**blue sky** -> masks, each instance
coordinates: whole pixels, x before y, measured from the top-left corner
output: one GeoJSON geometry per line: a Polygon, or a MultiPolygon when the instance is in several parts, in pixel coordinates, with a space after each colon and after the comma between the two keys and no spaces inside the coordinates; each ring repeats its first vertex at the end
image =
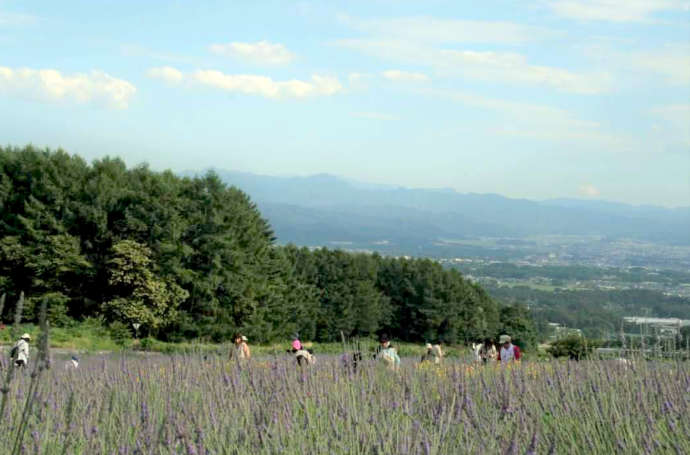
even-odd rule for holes
{"type": "Polygon", "coordinates": [[[238,1],[0,1],[0,140],[3,144],[60,147],[89,159],[116,154],[132,165],[147,161],[153,169],[194,170],[213,167],[274,175],[335,174],[362,181],[420,187],[450,187],[462,192],[494,193],[534,199],[577,197],[669,206],[690,206],[690,0],[636,0],[434,1],[373,0],[340,2],[238,1]]]}

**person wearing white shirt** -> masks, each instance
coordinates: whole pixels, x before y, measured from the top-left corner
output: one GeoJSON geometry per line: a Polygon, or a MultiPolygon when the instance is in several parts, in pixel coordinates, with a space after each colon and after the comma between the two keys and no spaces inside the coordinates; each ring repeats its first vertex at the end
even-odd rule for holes
{"type": "Polygon", "coordinates": [[[22,368],[27,366],[29,357],[29,343],[31,339],[30,335],[28,333],[24,333],[17,342],[14,346],[12,350],[14,362],[17,368],[22,368]]]}
{"type": "Polygon", "coordinates": [[[505,335],[500,335],[500,341],[501,347],[499,351],[498,360],[501,364],[506,364],[520,360],[521,354],[520,350],[518,346],[512,344],[511,336],[505,335]]]}

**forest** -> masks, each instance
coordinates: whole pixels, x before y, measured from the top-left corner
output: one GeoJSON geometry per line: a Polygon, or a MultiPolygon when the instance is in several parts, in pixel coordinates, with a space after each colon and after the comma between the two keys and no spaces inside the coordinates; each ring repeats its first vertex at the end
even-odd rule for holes
{"type": "Polygon", "coordinates": [[[533,289],[527,286],[498,286],[488,285],[487,290],[494,299],[509,305],[519,302],[529,305],[532,318],[537,328],[539,338],[546,338],[552,333],[546,322],[557,322],[569,327],[582,329],[584,335],[590,338],[602,339],[617,338],[619,334],[621,321],[624,316],[646,316],[690,319],[690,302],[687,298],[666,295],[658,291],[643,289],[605,290],[573,290],[559,289],[552,291],[533,289]]]}
{"type": "MultiPolygon", "coordinates": [[[[62,150],[53,151],[31,147],[0,147],[0,289],[9,303],[25,292],[24,320],[35,320],[39,304],[46,300],[52,325],[63,326],[91,318],[114,330],[130,330],[132,323],[140,323],[142,334],[167,341],[193,340],[226,341],[238,330],[260,343],[279,339],[298,331],[305,340],[339,341],[341,332],[346,336],[372,336],[383,331],[405,341],[443,340],[447,343],[466,342],[509,332],[524,346],[534,345],[536,332],[528,310],[520,305],[498,305],[481,287],[466,280],[458,270],[447,270],[432,260],[385,257],[379,255],[277,245],[273,231],[246,193],[235,187],[227,187],[213,172],[200,177],[180,177],[170,171],[154,172],[144,165],[129,168],[118,158],[105,158],[89,163],[62,150]]],[[[1,317],[9,322],[13,309],[8,303],[1,317]]]]}

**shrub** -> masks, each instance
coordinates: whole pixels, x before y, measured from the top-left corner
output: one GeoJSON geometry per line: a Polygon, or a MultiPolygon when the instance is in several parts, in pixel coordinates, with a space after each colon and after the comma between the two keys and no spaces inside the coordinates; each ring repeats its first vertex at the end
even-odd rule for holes
{"type": "Polygon", "coordinates": [[[594,340],[589,340],[580,336],[574,335],[556,341],[547,348],[547,352],[556,358],[563,357],[567,357],[573,360],[580,360],[590,355],[594,348],[598,347],[600,343],[594,340]]]}
{"type": "Polygon", "coordinates": [[[131,338],[131,332],[128,326],[124,323],[120,321],[116,321],[110,324],[109,329],[110,335],[113,340],[119,346],[125,346],[131,338]]]}
{"type": "Polygon", "coordinates": [[[47,305],[48,319],[51,324],[56,327],[67,327],[73,324],[74,321],[68,316],[68,303],[70,298],[59,292],[50,293],[44,294],[41,299],[46,301],[47,305]]]}

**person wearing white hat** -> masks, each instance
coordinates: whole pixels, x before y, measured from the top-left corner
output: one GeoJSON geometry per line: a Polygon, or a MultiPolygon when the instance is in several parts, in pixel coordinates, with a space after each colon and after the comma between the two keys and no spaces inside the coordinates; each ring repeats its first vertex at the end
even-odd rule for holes
{"type": "Polygon", "coordinates": [[[512,344],[511,336],[505,335],[501,335],[499,340],[501,345],[501,347],[498,353],[498,360],[501,364],[505,364],[513,362],[520,360],[521,354],[520,350],[518,346],[512,344]]]}
{"type": "Polygon", "coordinates": [[[29,344],[31,337],[28,333],[24,333],[16,343],[11,351],[11,356],[14,360],[15,366],[18,368],[22,368],[26,366],[28,362],[29,356],[29,344]]]}
{"type": "Polygon", "coordinates": [[[248,345],[248,339],[245,335],[237,334],[234,338],[234,349],[230,351],[230,357],[235,359],[239,361],[243,361],[251,359],[251,353],[250,349],[248,345]]]}

